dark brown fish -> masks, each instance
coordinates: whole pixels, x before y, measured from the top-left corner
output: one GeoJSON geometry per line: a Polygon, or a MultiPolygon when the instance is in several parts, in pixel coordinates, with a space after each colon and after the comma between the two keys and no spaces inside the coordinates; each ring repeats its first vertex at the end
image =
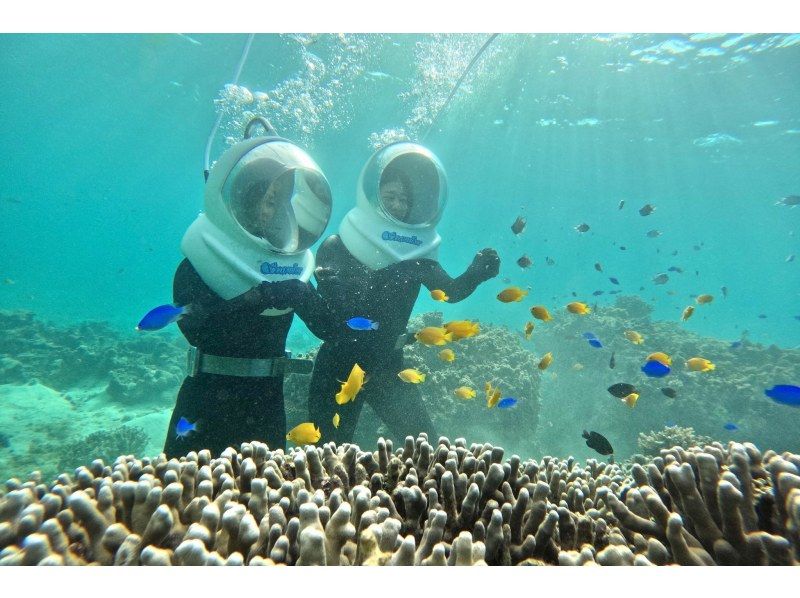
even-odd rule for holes
{"type": "Polygon", "coordinates": [[[598,262],[594,264],[594,268],[599,272],[602,272],[603,270],[601,263],[598,262]]]}
{"type": "Polygon", "coordinates": [[[612,354],[609,363],[609,367],[612,369],[614,369],[616,364],[615,357],[615,352],[612,352],[612,354]]]}
{"type": "Polygon", "coordinates": [[[614,453],[613,448],[607,439],[599,433],[593,431],[589,432],[583,429],[582,437],[586,439],[586,445],[602,455],[610,455],[614,453]]]}
{"type": "Polygon", "coordinates": [[[674,398],[678,395],[677,394],[676,390],[670,387],[665,387],[661,389],[661,391],[664,395],[670,398],[674,398]]]}
{"type": "Polygon", "coordinates": [[[661,285],[667,283],[669,279],[668,275],[666,273],[663,273],[656,275],[653,279],[654,284],[659,285],[661,285]]]}
{"type": "Polygon", "coordinates": [[[574,228],[577,232],[582,233],[587,232],[590,228],[589,224],[583,223],[581,224],[574,227],[574,228]]]}
{"type": "Polygon", "coordinates": [[[554,260],[548,256],[547,258],[546,256],[546,264],[549,266],[551,266],[555,264],[555,260],[554,260]]]}
{"type": "Polygon", "coordinates": [[[648,203],[643,206],[643,207],[639,209],[639,212],[641,216],[647,216],[654,212],[656,208],[652,205],[648,203]]]}
{"type": "Polygon", "coordinates": [[[516,235],[522,233],[525,228],[526,224],[526,220],[524,217],[518,216],[515,221],[511,226],[512,232],[516,235]]]}
{"type": "Polygon", "coordinates": [[[625,200],[620,200],[618,206],[618,210],[620,210],[624,207],[625,203],[625,200]]]}
{"type": "Polygon", "coordinates": [[[796,195],[792,195],[781,198],[775,205],[791,206],[795,206],[800,205],[800,196],[796,195]]]}
{"type": "Polygon", "coordinates": [[[521,268],[526,269],[531,266],[533,262],[532,261],[527,255],[522,255],[517,261],[517,263],[521,268]]]}
{"type": "Polygon", "coordinates": [[[611,386],[607,389],[609,393],[618,398],[623,398],[631,394],[631,393],[638,392],[634,386],[630,384],[626,383],[618,383],[611,386]]]}
{"type": "Polygon", "coordinates": [[[655,238],[661,235],[662,233],[656,229],[652,229],[645,234],[649,238],[655,238]]]}
{"type": "Polygon", "coordinates": [[[728,289],[726,286],[722,286],[721,289],[722,293],[724,298],[727,298],[728,293],[728,289]]]}

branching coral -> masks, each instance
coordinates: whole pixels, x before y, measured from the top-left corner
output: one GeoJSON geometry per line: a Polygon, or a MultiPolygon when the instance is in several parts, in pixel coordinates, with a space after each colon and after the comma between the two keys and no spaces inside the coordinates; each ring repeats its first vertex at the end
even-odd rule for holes
{"type": "Polygon", "coordinates": [[[677,426],[666,426],[661,430],[648,433],[639,433],[637,442],[640,450],[646,455],[654,456],[659,454],[660,449],[668,449],[674,446],[692,447],[693,446],[703,446],[712,442],[711,438],[701,435],[697,435],[692,427],[683,427],[677,426]]]}

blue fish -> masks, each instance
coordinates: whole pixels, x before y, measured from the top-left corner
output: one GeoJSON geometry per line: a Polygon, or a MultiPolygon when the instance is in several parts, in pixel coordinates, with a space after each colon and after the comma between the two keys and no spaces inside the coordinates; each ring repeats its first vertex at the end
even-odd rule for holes
{"type": "Polygon", "coordinates": [[[505,409],[513,407],[518,403],[517,399],[511,397],[507,397],[500,400],[497,404],[498,408],[505,409]]]}
{"type": "Polygon", "coordinates": [[[136,328],[137,331],[154,331],[163,328],[169,324],[176,321],[184,315],[190,312],[189,306],[178,307],[171,304],[165,304],[152,309],[140,321],[136,328]]]}
{"type": "Polygon", "coordinates": [[[741,347],[742,345],[742,341],[733,341],[732,343],[731,341],[730,347],[731,349],[735,349],[741,347]]]}
{"type": "Polygon", "coordinates": [[[775,385],[770,389],[765,390],[765,395],[769,397],[778,403],[796,407],[800,406],[800,387],[793,385],[775,385]]]}
{"type": "Polygon", "coordinates": [[[733,423],[729,422],[723,425],[723,429],[730,431],[735,431],[739,429],[737,425],[733,423]]]}
{"type": "Polygon", "coordinates": [[[175,427],[176,439],[181,438],[186,438],[190,432],[198,432],[198,422],[190,423],[185,417],[181,417],[177,423],[175,427]]]}
{"type": "Polygon", "coordinates": [[[590,346],[594,347],[595,348],[602,348],[603,346],[599,339],[595,338],[588,340],[590,346]]]}
{"type": "Polygon", "coordinates": [[[353,317],[346,322],[349,327],[354,330],[364,331],[367,330],[377,330],[379,327],[379,323],[363,317],[353,317]]]}
{"type": "Polygon", "coordinates": [[[660,378],[669,374],[671,370],[669,367],[655,360],[651,360],[641,367],[642,372],[649,377],[660,378]]]}

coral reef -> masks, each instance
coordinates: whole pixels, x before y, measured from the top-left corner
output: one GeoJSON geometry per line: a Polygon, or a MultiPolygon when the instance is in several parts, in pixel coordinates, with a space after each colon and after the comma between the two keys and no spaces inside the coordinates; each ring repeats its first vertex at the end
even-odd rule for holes
{"type": "Polygon", "coordinates": [[[36,472],[28,481],[9,480],[0,503],[0,564],[5,565],[224,565],[714,565],[797,565],[800,554],[800,455],[758,450],[752,443],[665,449],[644,467],[635,463],[628,474],[617,465],[589,459],[583,467],[573,459],[522,460],[496,446],[441,438],[434,447],[423,433],[396,449],[381,437],[372,453],[351,444],[297,447],[289,452],[273,451],[260,442],[245,443],[214,458],[208,451],[192,452],[180,459],[119,457],[110,466],[98,459],[47,485],[36,472]]]}
{"type": "Polygon", "coordinates": [[[662,430],[645,433],[639,433],[637,442],[639,448],[645,455],[654,456],[658,456],[661,449],[668,449],[674,446],[700,446],[711,443],[712,439],[708,437],[695,434],[693,427],[665,426],[662,430]]]}
{"type": "Polygon", "coordinates": [[[99,430],[67,445],[64,449],[58,463],[58,469],[62,471],[73,469],[82,464],[89,463],[97,458],[111,463],[119,454],[142,455],[148,439],[144,430],[136,426],[124,425],[110,430],[99,430]]]}

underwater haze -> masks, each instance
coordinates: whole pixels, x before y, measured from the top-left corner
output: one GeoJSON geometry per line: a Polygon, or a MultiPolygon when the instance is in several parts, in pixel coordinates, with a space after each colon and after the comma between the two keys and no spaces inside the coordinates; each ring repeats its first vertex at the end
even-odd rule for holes
{"type": "MultiPolygon", "coordinates": [[[[436,302],[424,290],[414,309],[421,321],[479,320],[486,334],[463,345],[478,397],[470,402],[452,396],[462,364],[437,361],[433,347],[408,349],[419,367],[451,369],[453,388],[423,384],[423,395],[444,435],[499,443],[511,452],[599,457],[581,435],[587,429],[608,437],[619,460],[638,453],[658,455],[652,437],[668,428],[691,428],[699,439],[751,441],[776,450],[800,450],[800,407],[773,402],[763,391],[775,385],[800,385],[800,231],[800,59],[800,34],[499,34],[465,72],[489,35],[256,34],[237,85],[231,80],[248,36],[218,34],[64,35],[3,34],[0,42],[0,301],[0,476],[72,468],[95,457],[79,448],[92,433],[111,459],[115,450],[159,453],[183,372],[185,342],[175,326],[150,335],[133,332],[138,321],[151,307],[170,302],[182,235],[203,208],[203,151],[216,117],[223,116],[211,152],[212,161],[240,137],[251,116],[262,115],[315,159],[332,185],[333,209],[324,239],[354,205],[359,171],[376,148],[401,138],[423,143],[439,157],[448,175],[448,202],[440,224],[439,261],[453,277],[463,272],[479,249],[493,247],[501,257],[500,274],[459,304],[436,302]],[[516,391],[516,407],[488,410],[483,397],[483,378],[516,391]],[[648,378],[640,369],[653,351],[671,355],[673,372],[663,379],[648,378]],[[616,383],[630,383],[641,392],[632,408],[606,389],[616,383]],[[502,365],[524,364],[531,380],[499,379],[502,365]],[[497,294],[514,285],[529,292],[521,302],[498,302],[497,294]],[[692,371],[683,363],[696,356],[715,363],[713,371],[692,371]],[[530,314],[532,305],[546,305],[554,319],[545,323],[530,314]],[[592,313],[582,316],[564,308],[572,301],[587,303],[592,313]],[[554,360],[546,370],[536,366],[548,351],[554,360]],[[628,330],[645,338],[640,346],[625,337],[628,330]],[[511,226],[521,216],[527,225],[516,235],[511,226]],[[529,340],[522,333],[528,321],[536,324],[529,340]],[[72,366],[54,375],[68,354],[72,366]]],[[[296,317],[287,344],[296,352],[313,350],[318,342],[296,317]]],[[[355,441],[373,447],[381,422],[365,411],[355,441]]],[[[304,407],[289,408],[289,428],[300,422],[304,407]]],[[[301,379],[286,401],[305,401],[301,379]]]]}

